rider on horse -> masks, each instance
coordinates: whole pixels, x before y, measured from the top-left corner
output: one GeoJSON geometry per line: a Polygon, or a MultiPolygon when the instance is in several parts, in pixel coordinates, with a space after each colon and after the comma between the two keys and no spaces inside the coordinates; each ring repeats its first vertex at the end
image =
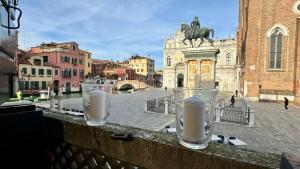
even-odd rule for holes
{"type": "Polygon", "coordinates": [[[194,18],[191,24],[192,30],[192,37],[194,37],[197,30],[200,30],[200,23],[197,16],[195,17],[194,18]]]}

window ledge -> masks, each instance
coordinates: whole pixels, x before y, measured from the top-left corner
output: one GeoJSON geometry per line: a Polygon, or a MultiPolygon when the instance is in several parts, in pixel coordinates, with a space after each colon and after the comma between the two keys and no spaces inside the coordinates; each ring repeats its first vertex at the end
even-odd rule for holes
{"type": "Polygon", "coordinates": [[[284,72],[286,70],[282,69],[269,69],[266,71],[271,72],[284,72]]]}

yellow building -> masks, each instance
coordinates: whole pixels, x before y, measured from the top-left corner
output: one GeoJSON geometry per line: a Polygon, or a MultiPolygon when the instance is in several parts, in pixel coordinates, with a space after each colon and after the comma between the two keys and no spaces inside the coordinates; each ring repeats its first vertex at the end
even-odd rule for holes
{"type": "Polygon", "coordinates": [[[136,55],[137,56],[132,56],[129,60],[128,66],[133,69],[135,70],[136,74],[141,75],[147,77],[149,78],[147,79],[152,79],[154,74],[154,69],[155,63],[154,65],[154,60],[153,60],[149,58],[136,55]]]}
{"type": "Polygon", "coordinates": [[[49,59],[45,56],[33,56],[29,58],[23,58],[19,63],[19,71],[18,76],[19,74],[19,80],[23,85],[19,86],[20,90],[40,90],[47,89],[53,80],[53,67],[45,62],[49,59]]]}
{"type": "Polygon", "coordinates": [[[83,50],[80,51],[84,54],[84,68],[85,76],[92,72],[92,64],[91,53],[87,51],[83,50]]]}

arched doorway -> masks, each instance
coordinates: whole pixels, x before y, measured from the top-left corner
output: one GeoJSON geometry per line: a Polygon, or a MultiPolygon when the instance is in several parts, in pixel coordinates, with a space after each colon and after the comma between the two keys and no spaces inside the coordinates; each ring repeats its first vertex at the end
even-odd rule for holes
{"type": "Polygon", "coordinates": [[[177,75],[177,87],[183,87],[184,75],[181,73],[177,75]]]}
{"type": "Polygon", "coordinates": [[[71,84],[72,83],[68,82],[66,84],[66,93],[71,93],[71,84]]]}
{"type": "Polygon", "coordinates": [[[53,84],[54,88],[53,86],[53,91],[54,91],[56,95],[58,95],[59,87],[59,81],[58,80],[54,80],[53,84]]]}

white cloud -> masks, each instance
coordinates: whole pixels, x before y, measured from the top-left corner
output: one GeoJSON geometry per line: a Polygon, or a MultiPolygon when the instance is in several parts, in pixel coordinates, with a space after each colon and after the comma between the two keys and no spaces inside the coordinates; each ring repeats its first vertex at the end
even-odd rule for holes
{"type": "MultiPolygon", "coordinates": [[[[24,14],[22,18],[20,33],[19,44],[21,48],[30,47],[44,42],[57,41],[55,42],[75,41],[79,43],[82,48],[91,51],[94,57],[103,58],[128,58],[132,53],[136,53],[145,55],[150,54],[156,54],[160,56],[154,56],[160,68],[162,63],[162,56],[164,39],[175,32],[181,22],[191,20],[191,16],[198,15],[200,11],[208,11],[206,10],[200,10],[200,6],[195,5],[184,7],[181,1],[169,0],[92,0],[84,1],[62,0],[31,0],[29,1],[20,1],[20,6],[24,14]]],[[[215,25],[212,21],[208,26],[215,25]]],[[[195,1],[195,4],[199,2],[195,1]]]]}

